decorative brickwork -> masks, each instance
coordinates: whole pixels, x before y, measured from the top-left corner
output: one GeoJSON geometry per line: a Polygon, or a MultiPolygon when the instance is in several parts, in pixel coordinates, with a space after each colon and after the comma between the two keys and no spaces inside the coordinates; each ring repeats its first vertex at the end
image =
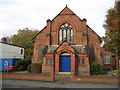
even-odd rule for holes
{"type": "Polygon", "coordinates": [[[66,7],[52,20],[48,19],[47,22],[46,26],[34,37],[34,51],[32,63],[36,63],[41,62],[42,64],[42,72],[54,72],[55,74],[59,74],[60,72],[60,68],[61,62],[60,64],[61,58],[59,57],[64,56],[70,56],[70,66],[69,64],[71,70],[69,71],[76,73],[84,75],[90,75],[90,65],[93,61],[97,61],[98,62],[102,65],[104,65],[103,58],[101,52],[100,44],[101,42],[99,35],[96,34],[87,24],[87,20],[85,19],[82,20],[67,7],[66,7]],[[38,53],[41,52],[43,53],[38,53]],[[67,25],[69,26],[66,26],[67,25]],[[71,40],[73,41],[70,41],[71,40]]]}

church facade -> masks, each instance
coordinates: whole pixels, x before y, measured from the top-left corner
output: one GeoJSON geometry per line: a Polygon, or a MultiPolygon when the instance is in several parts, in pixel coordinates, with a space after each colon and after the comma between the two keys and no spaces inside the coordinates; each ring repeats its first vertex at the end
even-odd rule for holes
{"type": "Polygon", "coordinates": [[[102,65],[104,65],[104,61],[102,56],[101,53],[101,47],[100,49],[101,40],[100,36],[93,31],[87,24],[87,20],[86,19],[82,19],[82,20],[72,11],[66,6],[53,20],[48,19],[47,21],[47,25],[34,37],[34,50],[32,63],[41,63],[42,65],[42,72],[53,72],[56,74],[68,73],[68,74],[72,72],[77,73],[84,75],[90,75],[90,64],[95,61],[101,64],[102,65]]]}

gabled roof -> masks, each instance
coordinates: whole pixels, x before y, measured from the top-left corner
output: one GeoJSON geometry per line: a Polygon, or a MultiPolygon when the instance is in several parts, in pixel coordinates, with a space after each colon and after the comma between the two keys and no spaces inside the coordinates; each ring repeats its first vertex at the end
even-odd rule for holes
{"type": "Polygon", "coordinates": [[[47,48],[47,50],[43,53],[52,54],[56,52],[57,49],[60,48],[62,45],[64,46],[64,45],[67,45],[74,49],[76,53],[86,53],[86,52],[83,52],[83,49],[85,46],[78,46],[78,45],[76,46],[76,45],[71,45],[68,42],[64,41],[60,45],[52,45],[47,48]],[[65,44],[63,45],[63,44],[65,44]]]}
{"type": "MultiPolygon", "coordinates": [[[[80,19],[78,20],[82,21],[85,19],[82,20],[71,10],[67,7],[67,4],[66,6],[57,16],[52,19],[52,23],[56,17],[60,15],[75,15],[80,19]]],[[[36,35],[33,39],[33,41],[35,37],[44,30],[47,26],[45,26],[40,32],[36,34],[36,35]]],[[[101,37],[94,31],[87,25],[85,26],[89,27],[100,39],[101,37]]]]}
{"type": "Polygon", "coordinates": [[[95,33],[101,40],[101,37],[90,27],[91,26],[85,25],[93,31],[93,33],[95,33]]]}
{"type": "MultiPolygon", "coordinates": [[[[61,48],[61,46],[67,47],[66,46],[68,46],[71,47],[73,50],[76,50],[65,40],[56,49],[54,52],[56,52],[59,48],[61,48]]],[[[74,52],[75,52],[75,51],[74,52]]]]}
{"type": "Polygon", "coordinates": [[[67,4],[66,6],[57,16],[52,19],[53,22],[55,18],[60,15],[75,15],[80,19],[78,20],[82,21],[72,10],[67,7],[67,4]]]}
{"type": "Polygon", "coordinates": [[[33,43],[35,38],[35,37],[43,31],[47,26],[45,26],[42,30],[37,33],[33,38],[33,43]]]}
{"type": "Polygon", "coordinates": [[[67,5],[66,6],[58,15],[64,15],[62,14],[67,15],[71,15],[69,14],[74,15],[75,15],[73,11],[68,8],[67,5]]]}

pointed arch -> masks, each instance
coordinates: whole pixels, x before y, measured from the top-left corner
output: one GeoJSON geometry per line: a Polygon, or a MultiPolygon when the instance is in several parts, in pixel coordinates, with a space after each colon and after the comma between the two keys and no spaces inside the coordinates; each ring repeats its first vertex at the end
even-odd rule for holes
{"type": "Polygon", "coordinates": [[[60,44],[64,41],[66,40],[69,44],[73,44],[74,42],[74,30],[71,24],[67,23],[65,23],[61,25],[59,31],[59,44],[60,44]]]}

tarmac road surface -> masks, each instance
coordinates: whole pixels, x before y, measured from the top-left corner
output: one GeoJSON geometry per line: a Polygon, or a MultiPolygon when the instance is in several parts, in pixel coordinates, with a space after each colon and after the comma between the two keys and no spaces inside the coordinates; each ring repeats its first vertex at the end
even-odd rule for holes
{"type": "Polygon", "coordinates": [[[2,80],[2,88],[42,88],[40,87],[45,88],[118,88],[118,84],[110,84],[96,83],[78,83],[64,82],[59,82],[61,81],[57,82],[58,81],[54,82],[49,82],[35,81],[21,80],[2,80]]]}

